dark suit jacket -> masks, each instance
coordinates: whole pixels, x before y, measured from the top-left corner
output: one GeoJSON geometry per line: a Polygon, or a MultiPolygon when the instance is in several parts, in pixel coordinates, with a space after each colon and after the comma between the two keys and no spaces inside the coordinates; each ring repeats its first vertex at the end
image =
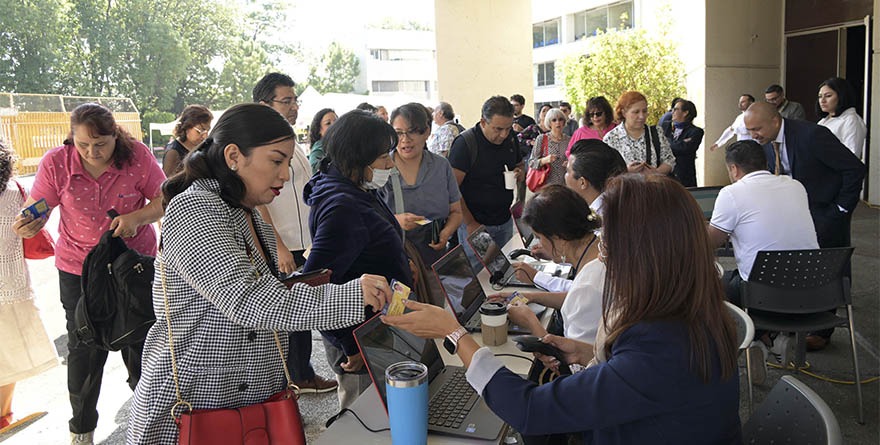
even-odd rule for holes
{"type": "Polygon", "coordinates": [[[696,153],[704,136],[704,130],[689,123],[682,131],[678,138],[673,137],[674,131],[674,127],[671,126],[664,129],[665,134],[669,142],[676,160],[675,166],[673,172],[674,176],[686,187],[693,187],[697,186],[695,165],[696,153]]]}
{"type": "MultiPolygon", "coordinates": [[[[800,181],[807,191],[810,210],[814,220],[821,247],[837,247],[823,242],[823,238],[828,239],[829,231],[843,231],[839,223],[841,219],[846,219],[844,239],[849,240],[849,218],[837,209],[838,205],[850,213],[856,208],[866,171],[865,165],[825,127],[804,120],[784,119],[785,142],[792,178],[800,181]]],[[[771,142],[763,146],[768,162],[768,168],[772,173],[775,169],[775,157],[771,142]]]]}

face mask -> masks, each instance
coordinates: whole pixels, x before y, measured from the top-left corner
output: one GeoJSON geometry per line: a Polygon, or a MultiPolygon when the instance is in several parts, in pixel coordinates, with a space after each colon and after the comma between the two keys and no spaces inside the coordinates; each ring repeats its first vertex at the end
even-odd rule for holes
{"type": "Polygon", "coordinates": [[[389,179],[392,173],[393,169],[375,169],[369,166],[367,167],[372,170],[373,174],[372,180],[364,182],[364,188],[371,190],[376,190],[381,188],[385,186],[389,179]]]}

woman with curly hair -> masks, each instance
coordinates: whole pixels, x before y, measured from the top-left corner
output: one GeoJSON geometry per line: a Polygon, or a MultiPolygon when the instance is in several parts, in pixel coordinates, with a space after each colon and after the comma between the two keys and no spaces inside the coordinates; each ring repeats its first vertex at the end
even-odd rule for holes
{"type": "Polygon", "coordinates": [[[323,138],[327,130],[338,118],[334,110],[329,108],[325,108],[318,111],[313,118],[309,130],[310,146],[309,157],[309,161],[313,174],[317,173],[322,159],[326,156],[323,145],[323,138]]]}

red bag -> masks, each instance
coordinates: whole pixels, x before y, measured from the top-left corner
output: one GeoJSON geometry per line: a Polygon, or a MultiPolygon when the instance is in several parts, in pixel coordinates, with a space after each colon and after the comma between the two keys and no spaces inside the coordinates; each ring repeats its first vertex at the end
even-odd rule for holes
{"type": "MultiPolygon", "coordinates": [[[[223,444],[236,445],[306,445],[305,437],[301,414],[298,408],[296,392],[297,388],[290,376],[277,331],[273,332],[275,343],[279,353],[284,374],[288,384],[286,389],[273,395],[264,402],[237,408],[226,408],[193,410],[192,405],[181,397],[174,353],[165,271],[164,257],[160,269],[160,275],[172,363],[172,375],[178,400],[171,410],[171,414],[179,429],[178,444],[183,445],[223,444]],[[174,414],[177,409],[184,411],[178,415],[174,414]]],[[[329,278],[331,272],[326,269],[317,272],[319,276],[329,278]]],[[[248,247],[248,255],[254,262],[248,247]]]]}
{"type": "MultiPolygon", "coordinates": [[[[43,259],[54,255],[54,242],[52,239],[50,234],[45,229],[41,229],[36,235],[31,238],[22,238],[23,246],[24,258],[29,259],[43,259]]],[[[26,200],[27,196],[25,190],[17,181],[16,183],[22,196],[26,200]]]]}
{"type": "MultiPolygon", "coordinates": [[[[536,192],[545,185],[550,172],[550,165],[548,164],[536,169],[529,169],[526,180],[526,184],[530,191],[536,192]]],[[[544,134],[542,138],[542,158],[548,155],[548,135],[544,134]]]]}
{"type": "Polygon", "coordinates": [[[261,403],[234,409],[215,409],[195,410],[181,415],[175,420],[179,427],[179,445],[224,444],[272,445],[306,445],[301,416],[297,405],[295,392],[290,389],[285,389],[261,403]]]}

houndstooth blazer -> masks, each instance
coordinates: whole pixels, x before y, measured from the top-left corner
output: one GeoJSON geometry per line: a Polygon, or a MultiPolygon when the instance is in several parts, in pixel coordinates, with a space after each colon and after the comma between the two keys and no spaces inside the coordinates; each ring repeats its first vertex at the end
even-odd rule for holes
{"type": "MultiPolygon", "coordinates": [[[[298,284],[289,291],[273,276],[269,266],[259,254],[250,260],[245,242],[253,253],[259,251],[248,227],[247,211],[227,205],[219,196],[219,183],[215,180],[198,180],[184,192],[172,199],[167,207],[162,228],[162,249],[156,259],[156,275],[153,287],[153,300],[157,321],[148,333],[143,350],[142,374],[131,405],[126,444],[176,444],[178,431],[170,414],[171,407],[177,402],[169,348],[161,274],[164,266],[175,354],[182,398],[198,409],[238,407],[261,402],[285,386],[282,364],[271,330],[288,331],[338,329],[361,322],[364,314],[362,290],[358,281],[312,288],[298,284]]],[[[263,240],[267,255],[277,258],[273,229],[261,219],[258,212],[253,212],[257,234],[263,240]]],[[[280,335],[283,351],[287,355],[287,335],[280,335]]]]}

